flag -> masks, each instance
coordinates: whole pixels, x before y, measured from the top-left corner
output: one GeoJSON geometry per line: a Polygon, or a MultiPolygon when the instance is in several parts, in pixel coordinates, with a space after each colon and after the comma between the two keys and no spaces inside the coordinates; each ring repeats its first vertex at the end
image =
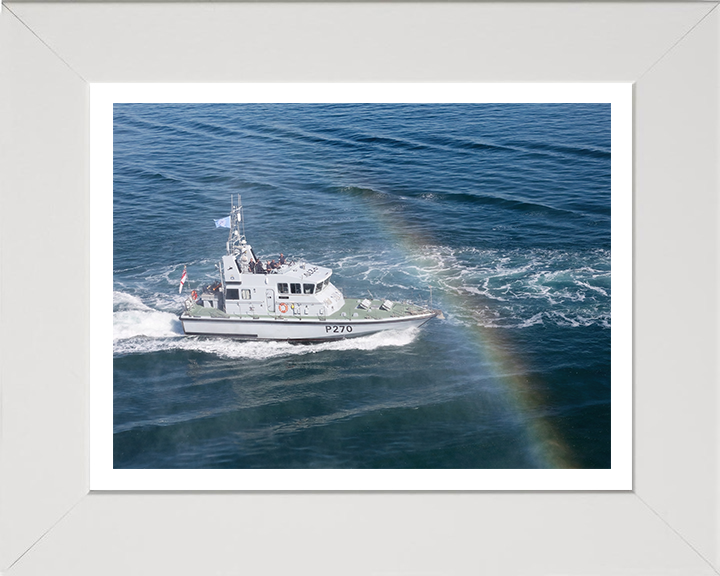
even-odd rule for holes
{"type": "Polygon", "coordinates": [[[231,228],[231,220],[230,215],[226,217],[218,220],[214,220],[217,229],[218,228],[222,227],[225,228],[231,228]]]}
{"type": "Polygon", "coordinates": [[[180,280],[180,282],[179,293],[183,292],[182,291],[183,286],[186,281],[187,277],[187,273],[186,268],[185,266],[180,280]]]}

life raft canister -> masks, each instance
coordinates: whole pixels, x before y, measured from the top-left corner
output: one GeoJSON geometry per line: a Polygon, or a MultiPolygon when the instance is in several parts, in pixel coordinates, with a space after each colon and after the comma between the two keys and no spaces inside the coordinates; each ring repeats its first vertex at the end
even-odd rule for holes
{"type": "Polygon", "coordinates": [[[281,313],[286,313],[288,309],[288,305],[285,303],[283,302],[278,305],[278,308],[281,313]]]}

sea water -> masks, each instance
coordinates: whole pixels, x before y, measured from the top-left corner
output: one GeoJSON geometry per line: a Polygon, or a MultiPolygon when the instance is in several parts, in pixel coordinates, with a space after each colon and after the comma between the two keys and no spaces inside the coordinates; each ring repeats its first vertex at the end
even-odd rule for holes
{"type": "Polygon", "coordinates": [[[610,298],[610,104],[307,104],[116,104],[114,108],[114,276],[113,317],[114,464],[115,468],[603,468],[610,467],[610,298]],[[421,328],[311,345],[184,337],[178,317],[189,291],[217,279],[216,263],[224,252],[228,232],[212,222],[229,214],[231,195],[242,195],[247,239],[262,260],[286,257],[333,268],[332,282],[348,297],[370,297],[412,301],[442,309],[446,319],[433,319],[421,328]],[[184,266],[189,276],[182,296],[177,291],[184,266]]]}

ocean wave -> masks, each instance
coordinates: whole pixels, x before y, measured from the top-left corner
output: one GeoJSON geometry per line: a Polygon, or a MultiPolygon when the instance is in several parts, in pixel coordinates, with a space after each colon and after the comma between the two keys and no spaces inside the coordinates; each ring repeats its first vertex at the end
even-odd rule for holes
{"type": "Polygon", "coordinates": [[[481,193],[455,192],[440,195],[433,199],[445,202],[453,202],[465,204],[472,204],[480,206],[489,206],[498,207],[510,211],[514,211],[524,213],[531,213],[537,215],[554,215],[564,218],[572,217],[581,219],[583,215],[571,210],[551,206],[542,203],[490,195],[481,193]]]}
{"type": "Polygon", "coordinates": [[[236,138],[243,134],[227,128],[195,121],[190,121],[180,124],[176,122],[161,122],[142,115],[129,113],[126,106],[121,113],[117,107],[114,114],[115,125],[121,125],[127,128],[133,128],[142,134],[144,138],[153,137],[158,140],[162,137],[169,137],[184,140],[197,137],[218,139],[226,142],[230,138],[236,138]]]}
{"type": "Polygon", "coordinates": [[[439,204],[480,207],[494,207],[517,213],[550,216],[548,217],[583,219],[585,215],[577,211],[553,206],[528,199],[522,199],[512,198],[475,191],[458,191],[439,193],[428,191],[417,191],[412,196],[408,196],[408,190],[403,191],[404,195],[381,191],[373,188],[353,186],[331,188],[333,193],[355,197],[382,204],[383,211],[400,209],[403,202],[413,197],[439,204]]]}
{"type": "Polygon", "coordinates": [[[393,299],[428,300],[431,286],[435,302],[445,313],[467,318],[470,322],[489,327],[507,327],[522,328],[541,323],[565,326],[586,326],[592,324],[609,327],[610,301],[610,250],[596,250],[581,252],[562,250],[510,250],[463,248],[429,245],[420,247],[411,255],[397,253],[392,250],[378,251],[370,257],[366,254],[343,255],[340,259],[341,278],[352,278],[355,286],[363,285],[375,295],[393,299]],[[483,316],[478,323],[477,316],[480,312],[483,316]]]}
{"type": "Polygon", "coordinates": [[[536,153],[544,153],[562,156],[573,156],[586,157],[603,160],[611,158],[611,151],[589,146],[577,146],[545,142],[523,141],[519,140],[508,143],[508,147],[521,151],[536,153]]]}
{"type": "Polygon", "coordinates": [[[494,141],[445,135],[433,135],[424,137],[424,142],[418,142],[418,146],[427,145],[441,149],[456,152],[465,152],[474,154],[478,152],[534,154],[561,157],[575,156],[585,158],[604,160],[610,158],[610,151],[598,147],[560,144],[549,142],[541,142],[525,140],[502,141],[498,139],[494,141]]]}
{"type": "Polygon", "coordinates": [[[449,135],[435,135],[425,135],[423,144],[429,145],[435,148],[448,151],[459,152],[474,153],[478,151],[497,152],[513,152],[517,151],[513,147],[498,142],[482,141],[475,139],[465,138],[449,135]]]}
{"type": "Polygon", "coordinates": [[[519,330],[533,327],[538,325],[568,328],[590,327],[595,326],[607,329],[611,328],[611,319],[609,313],[599,312],[595,314],[589,313],[574,315],[557,311],[545,311],[532,314],[531,310],[524,314],[519,310],[512,314],[504,314],[496,310],[485,309],[466,311],[460,314],[446,314],[446,321],[451,325],[468,328],[519,330]]]}

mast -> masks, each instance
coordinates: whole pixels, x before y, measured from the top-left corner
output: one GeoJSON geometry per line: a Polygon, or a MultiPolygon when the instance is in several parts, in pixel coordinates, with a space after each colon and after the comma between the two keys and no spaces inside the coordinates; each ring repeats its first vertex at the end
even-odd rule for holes
{"type": "Polygon", "coordinates": [[[227,255],[233,256],[241,274],[251,271],[250,266],[251,262],[255,259],[251,247],[246,241],[244,225],[243,209],[240,194],[237,198],[237,204],[235,204],[231,194],[231,214],[230,212],[231,226],[227,244],[227,255]]]}
{"type": "Polygon", "coordinates": [[[231,211],[230,215],[231,221],[231,226],[226,247],[228,255],[239,254],[243,251],[243,247],[246,243],[245,236],[243,212],[240,195],[238,195],[237,205],[235,204],[231,194],[231,211]]]}

